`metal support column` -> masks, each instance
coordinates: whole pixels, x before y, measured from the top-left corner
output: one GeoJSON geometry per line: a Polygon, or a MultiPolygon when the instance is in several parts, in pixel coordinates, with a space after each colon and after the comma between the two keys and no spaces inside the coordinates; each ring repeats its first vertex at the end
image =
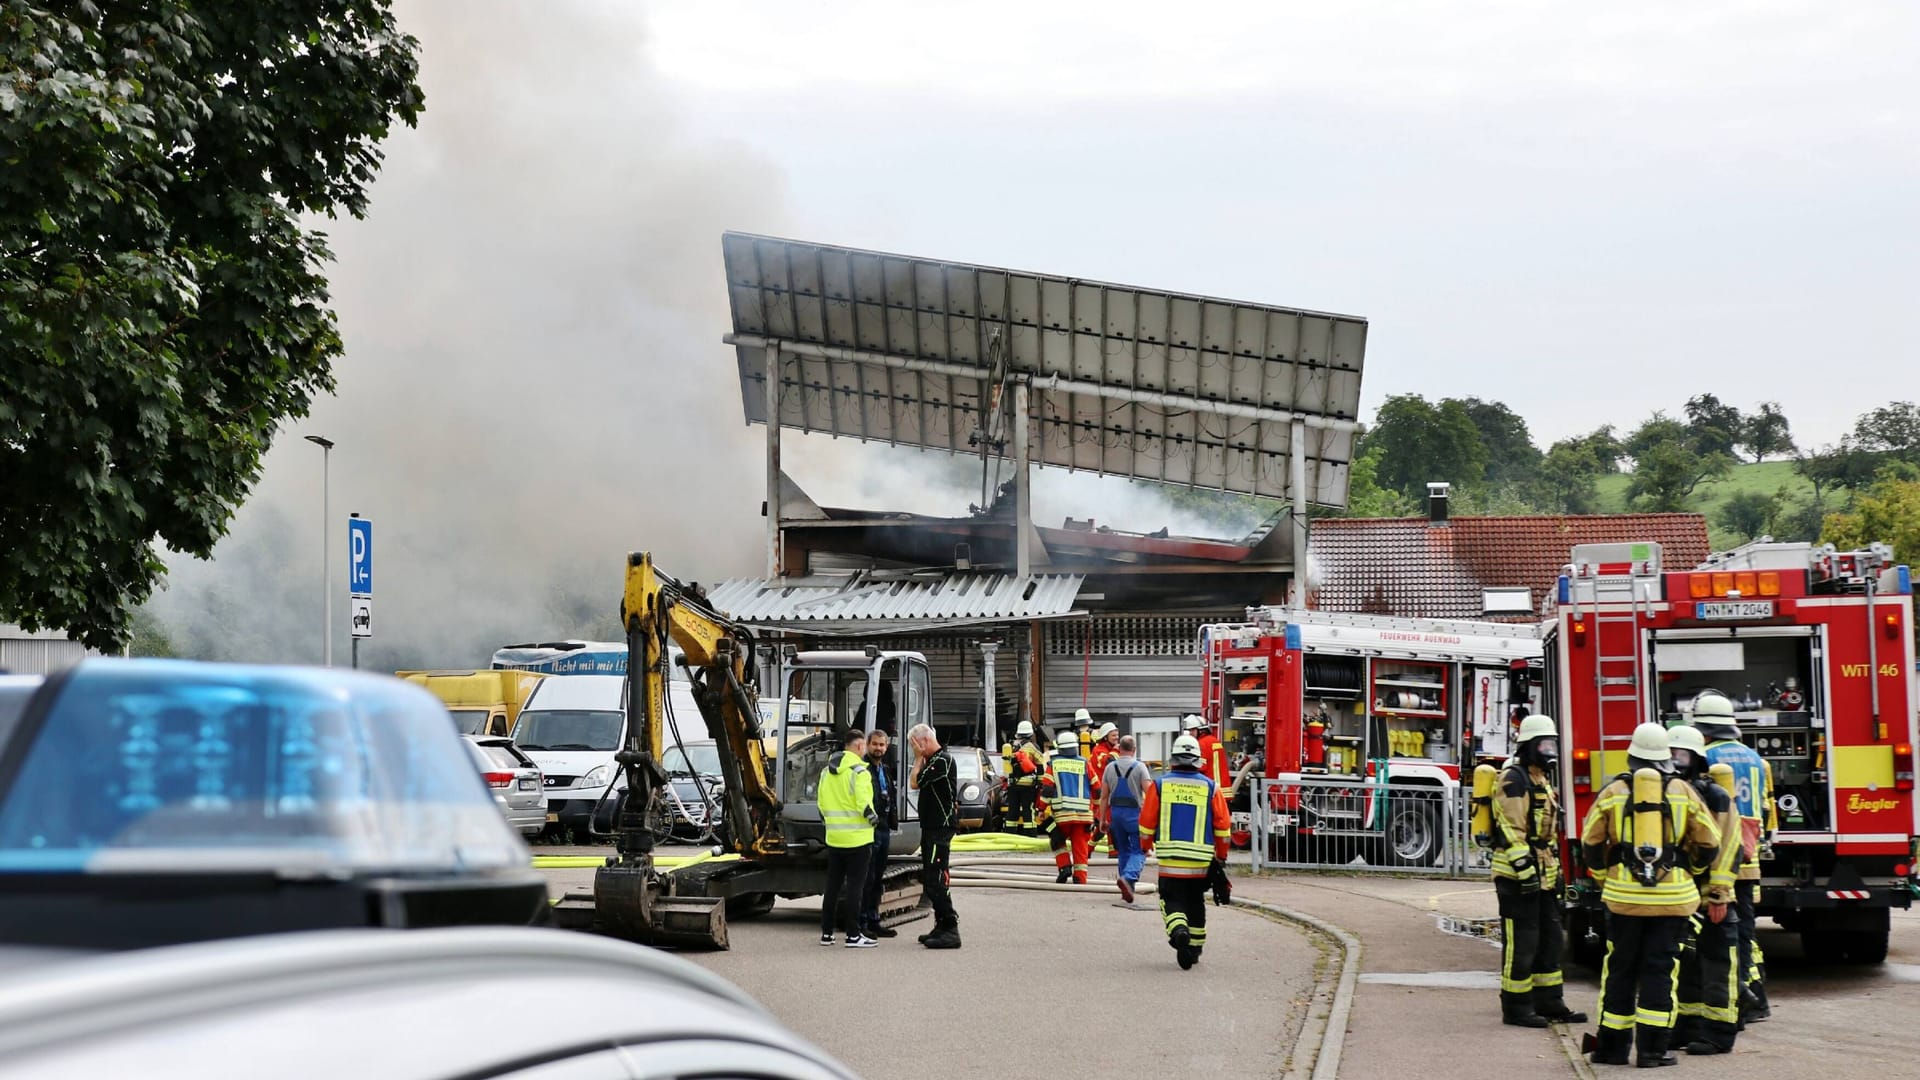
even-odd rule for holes
{"type": "Polygon", "coordinates": [[[999,746],[997,731],[997,706],[995,660],[999,642],[983,641],[979,645],[982,655],[983,707],[983,741],[981,745],[991,751],[999,746]]]}
{"type": "Polygon", "coordinates": [[[1030,484],[1031,476],[1031,463],[1029,455],[1029,387],[1024,381],[1014,384],[1013,404],[1014,410],[1013,436],[1015,457],[1016,503],[1015,539],[1017,575],[1024,578],[1032,573],[1032,510],[1030,484]]]}
{"type": "Polygon", "coordinates": [[[1299,611],[1306,608],[1310,571],[1307,466],[1307,426],[1303,420],[1296,419],[1291,423],[1289,488],[1291,499],[1290,516],[1292,527],[1292,608],[1299,611]]]}
{"type": "Polygon", "coordinates": [[[782,536],[780,523],[781,507],[781,422],[780,418],[781,378],[781,342],[773,341],[768,343],[763,352],[765,366],[766,456],[766,505],[768,553],[767,574],[769,579],[780,577],[783,570],[782,536]]]}

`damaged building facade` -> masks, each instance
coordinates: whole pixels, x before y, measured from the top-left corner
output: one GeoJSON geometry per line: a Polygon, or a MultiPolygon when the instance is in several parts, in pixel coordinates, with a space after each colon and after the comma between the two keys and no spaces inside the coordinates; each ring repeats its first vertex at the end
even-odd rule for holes
{"type": "Polygon", "coordinates": [[[776,640],[818,648],[876,645],[924,652],[933,668],[935,718],[953,741],[993,746],[1022,718],[1057,725],[1082,708],[1147,737],[1169,732],[1199,703],[1198,627],[1242,616],[1249,604],[1305,603],[1294,572],[1308,541],[1305,506],[1344,507],[1366,337],[1364,319],[732,233],[722,238],[744,418],[766,432],[767,572],[714,587],[713,605],[776,640]],[[819,505],[782,467],[781,441],[797,431],[980,458],[992,497],[962,517],[819,505]],[[1276,499],[1284,508],[1246,537],[1212,538],[1118,531],[1099,525],[1099,506],[1056,524],[1034,521],[1029,477],[1042,466],[1276,499]]]}

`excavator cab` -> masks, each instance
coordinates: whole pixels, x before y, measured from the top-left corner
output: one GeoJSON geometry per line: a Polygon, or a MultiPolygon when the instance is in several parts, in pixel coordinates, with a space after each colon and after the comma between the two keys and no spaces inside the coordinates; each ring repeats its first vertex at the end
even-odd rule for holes
{"type": "Polygon", "coordinates": [[[778,719],[777,780],[782,838],[790,851],[824,852],[825,832],[816,800],[823,770],[840,754],[845,731],[887,731],[892,745],[884,763],[898,823],[890,842],[890,854],[909,854],[917,848],[920,834],[915,794],[907,789],[912,753],[904,746],[905,735],[917,723],[931,723],[930,676],[924,656],[910,652],[886,652],[872,648],[862,651],[792,652],[783,666],[784,697],[778,719]]]}

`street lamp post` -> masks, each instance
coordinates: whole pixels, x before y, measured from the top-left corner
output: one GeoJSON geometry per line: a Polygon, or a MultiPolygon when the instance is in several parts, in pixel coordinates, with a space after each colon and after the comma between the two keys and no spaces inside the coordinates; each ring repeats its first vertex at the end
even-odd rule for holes
{"type": "Polygon", "coordinates": [[[335,445],[333,441],[319,435],[307,435],[304,439],[321,447],[323,454],[323,553],[324,664],[330,668],[333,664],[332,603],[330,540],[331,527],[330,506],[330,451],[335,445]]]}

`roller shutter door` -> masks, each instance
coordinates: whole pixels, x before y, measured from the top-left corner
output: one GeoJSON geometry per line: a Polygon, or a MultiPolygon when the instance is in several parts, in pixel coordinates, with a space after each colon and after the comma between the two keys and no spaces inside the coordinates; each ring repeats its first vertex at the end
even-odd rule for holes
{"type": "MultiPolygon", "coordinates": [[[[981,681],[983,659],[977,639],[926,637],[882,639],[875,644],[886,651],[917,651],[927,658],[931,679],[933,712],[936,726],[948,731],[963,725],[970,734],[978,731],[982,698],[981,681]]],[[[1021,653],[1027,652],[1024,642],[1003,642],[995,657],[995,684],[1002,730],[1009,730],[1016,719],[1021,695],[1019,672],[1021,653]]]]}
{"type": "Polygon", "coordinates": [[[1045,633],[1045,706],[1048,719],[1070,717],[1083,701],[1096,716],[1131,717],[1168,717],[1199,711],[1202,683],[1197,641],[1201,625],[1229,621],[1242,616],[1224,612],[1216,614],[1168,615],[1115,614],[1048,623],[1045,633]]]}

